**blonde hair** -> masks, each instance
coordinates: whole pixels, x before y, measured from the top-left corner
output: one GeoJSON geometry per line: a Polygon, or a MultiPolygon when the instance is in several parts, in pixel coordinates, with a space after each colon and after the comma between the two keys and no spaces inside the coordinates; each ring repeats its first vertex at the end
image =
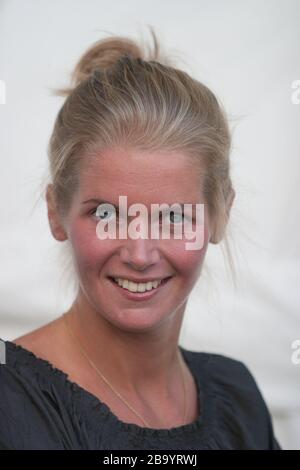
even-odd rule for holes
{"type": "Polygon", "coordinates": [[[48,156],[50,164],[50,171],[57,208],[62,216],[67,215],[75,191],[78,186],[81,164],[87,158],[92,158],[94,151],[117,146],[131,147],[140,150],[157,150],[182,151],[189,157],[202,178],[202,189],[208,209],[212,229],[210,243],[218,243],[224,240],[231,273],[235,279],[234,265],[226,230],[231,205],[234,194],[230,173],[230,161],[231,137],[225,111],[213,92],[206,86],[183,71],[171,65],[170,61],[160,53],[160,47],[153,29],[151,28],[154,44],[154,49],[147,52],[135,41],[126,37],[114,36],[102,39],[92,45],[82,56],[75,67],[71,77],[71,88],[55,89],[55,94],[66,98],[57,116],[48,147],[48,156]]]}

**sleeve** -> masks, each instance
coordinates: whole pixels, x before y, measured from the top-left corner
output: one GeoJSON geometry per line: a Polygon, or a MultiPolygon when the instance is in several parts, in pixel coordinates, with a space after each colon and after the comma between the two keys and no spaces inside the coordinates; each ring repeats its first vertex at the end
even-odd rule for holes
{"type": "MultiPolygon", "coordinates": [[[[17,436],[18,434],[16,431],[18,429],[17,422],[14,422],[15,418],[14,405],[15,390],[11,388],[10,380],[9,382],[8,378],[7,369],[8,365],[2,364],[0,366],[0,450],[15,450],[15,438],[13,435],[17,436]],[[14,428],[16,432],[12,432],[14,428]]],[[[22,416],[19,416],[20,421],[22,416]]]]}
{"type": "Polygon", "coordinates": [[[270,443],[270,450],[282,450],[282,449],[274,434],[273,426],[271,417],[269,411],[268,412],[268,419],[269,433],[270,439],[269,437],[270,443]]]}
{"type": "Polygon", "coordinates": [[[271,415],[264,398],[253,375],[245,364],[241,361],[230,357],[217,354],[210,354],[211,360],[207,362],[210,373],[215,389],[214,393],[218,398],[220,404],[219,409],[222,409],[222,420],[220,417],[219,427],[223,425],[224,429],[231,438],[231,448],[244,450],[281,450],[281,446],[275,436],[273,426],[271,415]]]}
{"type": "Polygon", "coordinates": [[[70,399],[69,395],[64,394],[65,387],[57,388],[55,381],[46,379],[47,387],[43,386],[36,377],[36,370],[25,367],[26,371],[20,372],[21,365],[13,361],[9,354],[8,358],[10,363],[0,364],[0,449],[19,450],[34,450],[45,449],[52,450],[75,449],[80,448],[80,427],[74,424],[72,412],[72,405],[65,407],[65,403],[70,399]]]}
{"type": "Polygon", "coordinates": [[[24,378],[9,364],[0,364],[0,449],[11,450],[18,450],[37,449],[41,446],[38,444],[44,440],[44,434],[45,426],[41,426],[43,415],[33,386],[24,378]]]}
{"type": "Polygon", "coordinates": [[[239,361],[245,375],[246,379],[249,383],[252,396],[255,397],[256,407],[261,413],[265,423],[265,427],[267,435],[268,446],[268,450],[282,450],[282,449],[276,437],[275,437],[272,419],[271,415],[265,400],[260,389],[259,388],[257,383],[254,377],[248,368],[244,363],[239,361]]]}

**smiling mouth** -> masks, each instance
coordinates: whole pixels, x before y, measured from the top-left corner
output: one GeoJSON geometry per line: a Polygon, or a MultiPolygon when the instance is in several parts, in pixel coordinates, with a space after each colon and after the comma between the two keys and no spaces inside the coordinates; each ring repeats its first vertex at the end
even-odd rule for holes
{"type": "Polygon", "coordinates": [[[109,276],[108,279],[119,289],[125,294],[133,298],[133,297],[138,298],[149,297],[160,290],[173,276],[165,277],[167,278],[163,279],[161,283],[155,288],[149,289],[151,290],[146,290],[143,292],[136,291],[132,291],[119,285],[117,281],[112,277],[109,276]]]}
{"type": "MultiPolygon", "coordinates": [[[[161,280],[160,284],[158,286],[168,281],[172,276],[169,276],[161,280]]],[[[116,281],[114,277],[108,276],[109,279],[113,281],[113,282],[119,286],[118,281],[116,281]]],[[[147,282],[140,282],[138,283],[134,281],[131,281],[135,284],[147,284],[148,280],[147,282]]]]}

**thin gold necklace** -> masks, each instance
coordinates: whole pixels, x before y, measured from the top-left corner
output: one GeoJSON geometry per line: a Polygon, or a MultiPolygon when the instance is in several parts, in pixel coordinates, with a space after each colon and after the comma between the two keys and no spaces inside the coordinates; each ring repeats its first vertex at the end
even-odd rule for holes
{"type": "MultiPolygon", "coordinates": [[[[64,313],[63,316],[67,330],[70,335],[78,345],[82,353],[85,357],[89,363],[94,369],[97,373],[105,382],[111,389],[126,405],[128,407],[138,416],[147,427],[151,427],[149,423],[125,400],[114,388],[110,383],[104,376],[98,368],[90,358],[81,343],[72,330],[72,329],[67,320],[66,313],[64,313]]],[[[186,420],[187,409],[186,396],[186,386],[184,376],[183,367],[179,351],[178,349],[178,356],[180,360],[181,371],[181,375],[183,384],[184,396],[184,419],[183,423],[185,424],[186,420]]]]}

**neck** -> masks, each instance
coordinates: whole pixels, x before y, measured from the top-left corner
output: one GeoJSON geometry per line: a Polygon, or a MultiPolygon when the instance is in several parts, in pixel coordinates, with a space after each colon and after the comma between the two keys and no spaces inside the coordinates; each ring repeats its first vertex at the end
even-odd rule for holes
{"type": "Polygon", "coordinates": [[[134,332],[122,330],[106,320],[100,313],[94,310],[84,297],[79,295],[66,316],[70,327],[89,357],[96,365],[107,379],[119,392],[123,391],[129,394],[145,398],[155,396],[167,399],[173,397],[181,381],[181,376],[182,358],[177,344],[186,303],[159,326],[150,331],[134,332]]]}

